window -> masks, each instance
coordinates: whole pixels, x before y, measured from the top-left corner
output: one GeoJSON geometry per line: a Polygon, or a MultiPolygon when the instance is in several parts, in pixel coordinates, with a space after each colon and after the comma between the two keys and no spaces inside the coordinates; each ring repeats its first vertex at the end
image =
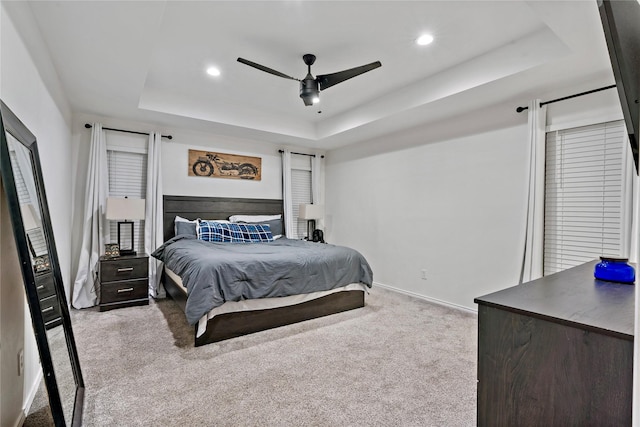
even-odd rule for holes
{"type": "Polygon", "coordinates": [[[624,121],[617,121],[547,133],[546,140],[544,267],[544,275],[550,274],[596,259],[600,256],[622,256],[624,252],[624,242],[628,217],[626,211],[632,205],[625,200],[627,145],[624,121]]]}
{"type": "MultiPolygon", "coordinates": [[[[122,197],[126,196],[145,199],[146,197],[147,154],[142,152],[134,151],[124,151],[113,149],[107,149],[107,158],[109,177],[109,197],[122,197]]],[[[139,253],[144,253],[144,220],[136,220],[134,223],[134,234],[135,246],[133,249],[139,253]]],[[[117,221],[110,221],[110,238],[111,242],[117,242],[117,221]]]]}
{"type": "Polygon", "coordinates": [[[293,239],[299,239],[307,235],[307,221],[299,218],[299,204],[308,204],[312,202],[312,190],[311,181],[312,177],[311,168],[311,157],[307,156],[291,154],[291,178],[293,218],[294,226],[293,228],[294,236],[287,236],[293,239]]]}

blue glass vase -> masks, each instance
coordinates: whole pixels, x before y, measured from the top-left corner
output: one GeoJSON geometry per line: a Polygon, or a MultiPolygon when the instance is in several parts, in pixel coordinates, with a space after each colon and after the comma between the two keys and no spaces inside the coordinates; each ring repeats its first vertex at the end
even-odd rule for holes
{"type": "Polygon", "coordinates": [[[633,267],[628,264],[628,259],[622,258],[600,257],[600,262],[595,266],[594,275],[596,279],[614,282],[633,284],[635,280],[635,271],[633,267]]]}

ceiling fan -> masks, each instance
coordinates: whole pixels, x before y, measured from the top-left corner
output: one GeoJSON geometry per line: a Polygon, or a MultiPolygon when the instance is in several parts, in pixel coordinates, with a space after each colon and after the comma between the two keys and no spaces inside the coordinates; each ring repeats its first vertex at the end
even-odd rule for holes
{"type": "Polygon", "coordinates": [[[314,78],[311,72],[311,66],[316,61],[316,56],[312,54],[306,54],[302,56],[304,62],[308,67],[308,73],[305,78],[301,80],[287,75],[275,70],[248,60],[239,57],[237,61],[268,73],[284,78],[295,80],[300,82],[300,96],[307,107],[319,102],[319,92],[344,81],[382,66],[380,61],[375,62],[350,69],[330,74],[323,75],[319,75],[314,78]]]}

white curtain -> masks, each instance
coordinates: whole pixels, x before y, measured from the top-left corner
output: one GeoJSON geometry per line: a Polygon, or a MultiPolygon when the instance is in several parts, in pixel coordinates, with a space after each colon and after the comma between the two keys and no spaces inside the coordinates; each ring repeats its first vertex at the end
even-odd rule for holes
{"type": "Polygon", "coordinates": [[[291,152],[288,150],[282,150],[282,163],[283,185],[283,195],[285,235],[290,238],[295,235],[294,232],[294,228],[298,225],[293,223],[292,187],[291,166],[291,152]]]}
{"type": "Polygon", "coordinates": [[[526,218],[525,244],[521,274],[520,283],[524,283],[542,277],[543,273],[544,218],[545,155],[546,106],[540,107],[540,99],[529,101],[528,112],[528,145],[529,159],[528,196],[526,218]]]}
{"type": "MultiPolygon", "coordinates": [[[[317,154],[311,158],[311,170],[312,204],[324,205],[324,172],[322,155],[317,154]]],[[[324,229],[324,222],[323,217],[317,220],[316,228],[324,229]]]]}
{"type": "Polygon", "coordinates": [[[640,231],[640,178],[633,171],[633,175],[632,179],[633,183],[632,212],[631,237],[629,244],[629,257],[630,261],[636,263],[637,266],[640,266],[640,241],[639,237],[640,231]]]}
{"type": "Polygon", "coordinates": [[[86,308],[96,305],[97,296],[94,284],[96,277],[98,260],[102,249],[108,237],[109,229],[105,216],[106,201],[108,193],[108,174],[106,140],[101,124],[95,122],[92,128],[90,154],[89,153],[87,183],[85,193],[85,209],[83,221],[83,235],[82,248],[75,281],[73,288],[73,296],[72,305],[76,308],[86,308]]]}
{"type": "Polygon", "coordinates": [[[623,192],[623,205],[621,209],[623,217],[623,222],[622,233],[623,239],[621,256],[628,258],[632,262],[638,258],[638,201],[637,199],[639,180],[635,167],[633,156],[628,138],[625,141],[624,161],[625,161],[624,171],[623,192]]]}
{"type": "Polygon", "coordinates": [[[155,298],[163,298],[166,296],[165,291],[160,281],[162,273],[163,264],[159,260],[149,255],[154,251],[163,243],[163,198],[161,164],[161,134],[156,132],[151,132],[149,136],[147,163],[147,176],[145,230],[145,240],[144,238],[145,251],[149,256],[149,294],[155,298]]]}

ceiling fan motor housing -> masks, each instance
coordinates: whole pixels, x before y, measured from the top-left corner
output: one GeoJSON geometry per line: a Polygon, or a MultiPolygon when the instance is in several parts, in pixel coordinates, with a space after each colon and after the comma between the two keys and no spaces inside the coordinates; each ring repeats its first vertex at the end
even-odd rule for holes
{"type": "Polygon", "coordinates": [[[319,84],[309,73],[300,83],[300,97],[304,102],[305,106],[309,106],[313,105],[313,98],[319,98],[319,84]]]}

